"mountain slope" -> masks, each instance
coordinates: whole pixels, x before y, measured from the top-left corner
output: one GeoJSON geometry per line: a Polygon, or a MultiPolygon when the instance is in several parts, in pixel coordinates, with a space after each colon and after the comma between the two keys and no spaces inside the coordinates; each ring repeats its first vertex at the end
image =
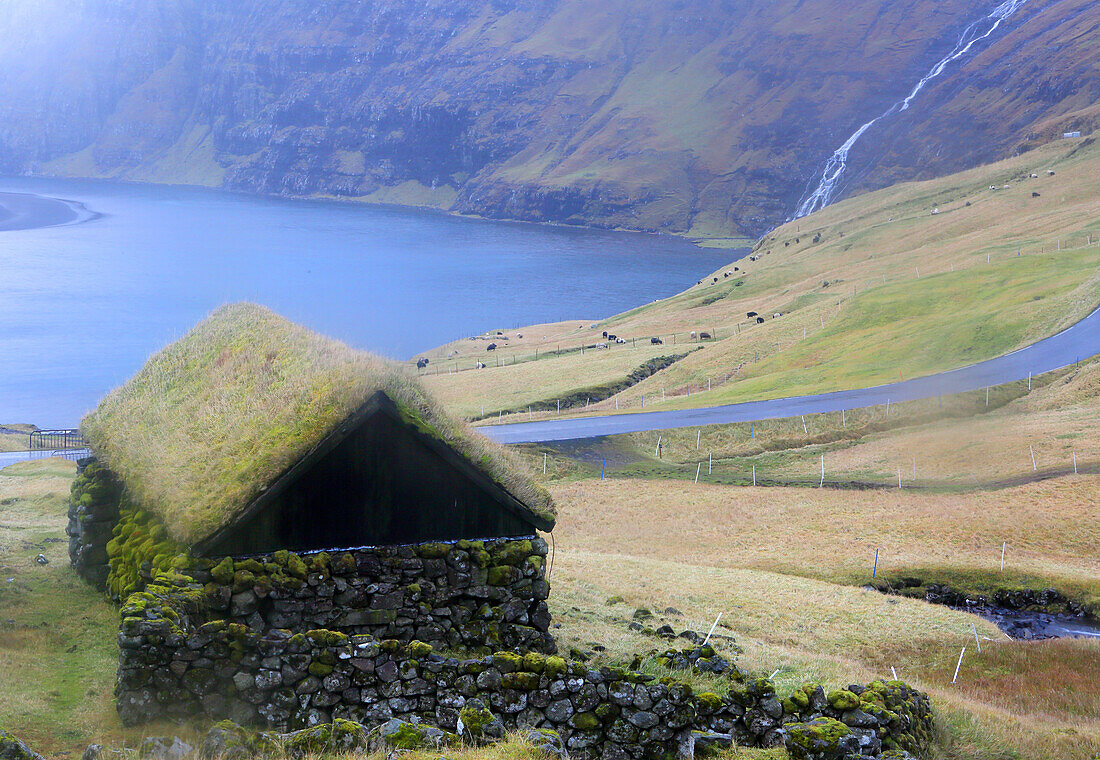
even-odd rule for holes
{"type": "MultiPolygon", "coordinates": [[[[897,3],[870,0],[654,0],[644,10],[625,0],[478,0],[396,0],[389,2],[242,0],[230,5],[208,0],[166,0],[153,6],[136,0],[10,0],[0,12],[0,34],[17,42],[1,50],[0,170],[203,183],[285,195],[324,195],[419,204],[493,217],[615,226],[717,237],[759,234],[788,216],[831,151],[869,116],[887,107],[953,45],[961,29],[995,5],[987,0],[897,3]]],[[[1067,116],[1096,101],[1099,11],[1084,0],[1034,0],[984,48],[945,75],[907,113],[867,139],[868,152],[854,157],[853,190],[950,170],[1011,152],[1025,141],[1092,117],[1067,116]]]]}

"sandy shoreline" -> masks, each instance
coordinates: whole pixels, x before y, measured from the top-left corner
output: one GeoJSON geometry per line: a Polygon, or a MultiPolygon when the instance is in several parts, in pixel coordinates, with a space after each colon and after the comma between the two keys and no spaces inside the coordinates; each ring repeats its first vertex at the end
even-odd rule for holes
{"type": "Polygon", "coordinates": [[[74,224],[95,218],[99,215],[89,211],[82,203],[24,193],[0,192],[0,231],[28,230],[33,229],[74,224]]]}

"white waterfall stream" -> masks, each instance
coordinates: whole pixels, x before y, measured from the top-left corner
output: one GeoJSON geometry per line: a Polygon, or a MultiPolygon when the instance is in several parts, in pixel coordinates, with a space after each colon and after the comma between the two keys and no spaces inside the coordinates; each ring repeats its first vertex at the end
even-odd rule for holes
{"type": "Polygon", "coordinates": [[[992,12],[966,27],[952,51],[933,66],[904,99],[898,101],[880,115],[864,124],[835,151],[826,163],[817,186],[803,198],[793,218],[800,218],[829,205],[835,195],[846,169],[850,151],[869,129],[879,121],[894,113],[907,110],[912,102],[928,83],[942,75],[948,66],[965,55],[978,43],[990,37],[1002,23],[1018,12],[1029,0],[1007,0],[995,8],[992,12]]]}

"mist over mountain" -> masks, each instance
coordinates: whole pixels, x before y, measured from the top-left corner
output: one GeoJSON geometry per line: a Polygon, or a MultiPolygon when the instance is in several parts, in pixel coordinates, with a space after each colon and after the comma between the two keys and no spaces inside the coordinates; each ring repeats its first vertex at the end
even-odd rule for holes
{"type": "MultiPolygon", "coordinates": [[[[988,0],[843,0],[474,0],[6,0],[0,11],[0,171],[200,184],[291,196],[331,196],[431,206],[488,217],[587,224],[710,236],[757,235],[791,215],[832,152],[859,126],[891,106],[956,44],[962,29],[997,6],[988,0]]],[[[1100,6],[1089,0],[1030,0],[1003,27],[924,89],[909,110],[881,121],[853,151],[841,195],[957,170],[1038,145],[1068,130],[1095,128],[1100,107],[1100,6]]]]}

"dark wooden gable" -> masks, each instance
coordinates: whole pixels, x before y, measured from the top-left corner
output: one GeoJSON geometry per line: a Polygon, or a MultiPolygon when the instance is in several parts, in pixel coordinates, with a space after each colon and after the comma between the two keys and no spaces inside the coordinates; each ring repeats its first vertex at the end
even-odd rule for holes
{"type": "Polygon", "coordinates": [[[192,549],[202,557],[267,553],[281,549],[302,551],[475,538],[526,536],[552,527],[447,444],[404,421],[391,400],[379,391],[356,413],[281,476],[235,520],[192,549]]]}

